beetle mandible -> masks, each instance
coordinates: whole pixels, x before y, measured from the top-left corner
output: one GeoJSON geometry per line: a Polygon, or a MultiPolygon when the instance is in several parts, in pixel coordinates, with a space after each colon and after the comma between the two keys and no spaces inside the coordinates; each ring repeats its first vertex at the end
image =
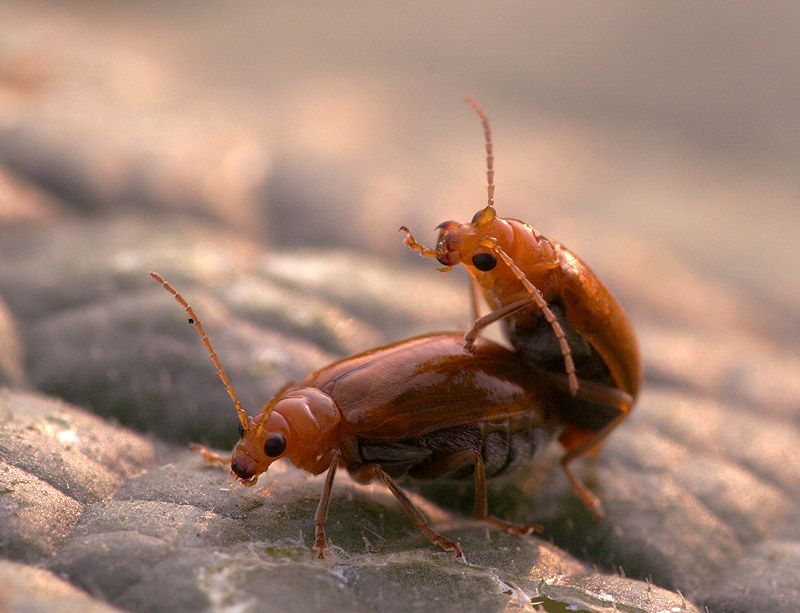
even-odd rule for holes
{"type": "Polygon", "coordinates": [[[154,271],[150,275],[177,299],[198,331],[237,410],[240,438],[229,459],[196,445],[207,460],[231,466],[231,473],[245,486],[252,486],[274,461],[282,458],[315,475],[328,471],[315,515],[315,546],[321,559],[326,546],[325,528],[334,476],[342,464],[357,482],[383,481],[419,530],[432,542],[462,558],[460,546],[428,527],[427,520],[396,482],[406,476],[420,480],[447,478],[475,478],[475,516],[505,531],[523,535],[542,528],[532,525],[520,526],[489,515],[485,479],[524,466],[564,428],[546,379],[537,380],[511,350],[480,338],[474,343],[474,357],[463,353],[461,333],[427,335],[391,344],[334,363],[309,374],[298,385],[287,385],[254,416],[246,415],[193,309],[170,284],[154,271]]]}
{"type": "Polygon", "coordinates": [[[505,336],[535,373],[544,373],[562,393],[558,403],[565,422],[570,425],[560,437],[568,451],[560,461],[573,488],[597,517],[603,517],[599,500],[571,473],[568,465],[574,459],[594,449],[629,414],[639,390],[642,374],[638,342],[632,324],[619,302],[580,258],[560,243],[547,238],[522,220],[498,218],[494,206],[494,161],[491,131],[487,115],[474,99],[467,97],[467,101],[480,117],[485,137],[488,193],[488,204],[476,213],[470,223],[444,222],[437,227],[439,234],[435,249],[426,247],[417,242],[404,225],[405,244],[422,255],[438,259],[445,273],[461,262],[470,274],[475,320],[464,337],[464,351],[473,352],[478,332],[493,322],[502,321],[505,336]],[[492,310],[487,315],[479,316],[476,297],[480,292],[492,310]]]}

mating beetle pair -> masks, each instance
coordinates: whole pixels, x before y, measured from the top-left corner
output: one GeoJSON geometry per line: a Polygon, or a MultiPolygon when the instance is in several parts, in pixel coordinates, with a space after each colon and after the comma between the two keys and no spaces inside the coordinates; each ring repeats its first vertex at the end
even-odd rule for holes
{"type": "Polygon", "coordinates": [[[498,218],[494,209],[493,154],[489,120],[475,101],[467,99],[482,119],[487,155],[488,204],[467,224],[441,223],[436,248],[422,247],[404,226],[405,244],[425,256],[438,258],[445,272],[461,262],[471,275],[476,319],[467,334],[436,334],[409,339],[341,360],[307,375],[299,384],[286,386],[255,415],[249,416],[242,408],[196,314],[176,290],[155,272],[150,274],[181,302],[199,333],[238,412],[241,438],[229,459],[198,446],[208,461],[222,462],[246,486],[253,485],[275,460],[284,458],[315,475],[328,471],[315,518],[317,556],[322,557],[326,546],[325,527],[335,472],[342,464],[358,482],[367,483],[378,477],[386,484],[414,523],[432,542],[462,557],[459,546],[433,530],[398,484],[397,479],[475,478],[475,516],[511,533],[528,534],[538,526],[519,526],[488,515],[486,478],[507,472],[527,462],[556,435],[566,451],[560,462],[575,492],[597,517],[603,516],[599,501],[570,470],[569,463],[592,450],[629,414],[642,379],[638,344],[632,326],[619,303],[575,254],[518,220],[498,218]],[[479,330],[499,320],[514,351],[478,337],[479,330]],[[479,290],[493,311],[478,318],[475,295],[479,290]]]}

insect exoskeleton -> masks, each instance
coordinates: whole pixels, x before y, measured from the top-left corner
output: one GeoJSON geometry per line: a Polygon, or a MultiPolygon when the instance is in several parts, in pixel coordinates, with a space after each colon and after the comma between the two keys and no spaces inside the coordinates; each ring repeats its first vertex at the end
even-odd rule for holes
{"type": "Polygon", "coordinates": [[[404,225],[405,244],[424,256],[436,258],[445,267],[441,271],[445,272],[462,263],[472,279],[475,320],[464,337],[464,351],[473,352],[478,332],[493,322],[501,321],[505,336],[536,375],[545,377],[555,389],[561,390],[557,405],[568,426],[560,438],[567,451],[561,463],[575,491],[598,518],[603,515],[599,500],[572,474],[568,464],[576,458],[594,449],[629,414],[639,390],[642,374],[639,346],[633,326],[619,302],[580,258],[561,244],[544,236],[523,221],[498,217],[494,207],[494,183],[493,146],[488,118],[476,101],[466,98],[480,116],[484,130],[487,159],[488,204],[477,212],[469,223],[448,221],[438,225],[439,235],[435,248],[424,247],[404,225]],[[492,311],[479,317],[476,295],[481,294],[492,311]]]}
{"type": "Polygon", "coordinates": [[[251,487],[275,460],[284,459],[313,474],[327,473],[315,519],[316,533],[315,546],[321,558],[326,547],[325,527],[335,472],[341,464],[361,484],[377,479],[385,483],[417,528],[435,544],[462,557],[459,545],[430,528],[426,519],[396,482],[403,477],[424,480],[443,478],[472,478],[475,484],[475,516],[503,530],[524,535],[540,527],[514,524],[488,514],[486,479],[524,466],[563,429],[562,419],[552,401],[552,390],[545,379],[532,378],[530,371],[511,350],[483,339],[476,339],[473,356],[463,353],[463,335],[454,333],[435,334],[408,339],[341,360],[309,374],[296,385],[285,386],[257,415],[249,416],[243,410],[194,311],[175,289],[154,272],[150,274],[182,303],[197,329],[237,409],[241,437],[229,459],[198,446],[208,460],[228,464],[241,483],[251,487]]]}

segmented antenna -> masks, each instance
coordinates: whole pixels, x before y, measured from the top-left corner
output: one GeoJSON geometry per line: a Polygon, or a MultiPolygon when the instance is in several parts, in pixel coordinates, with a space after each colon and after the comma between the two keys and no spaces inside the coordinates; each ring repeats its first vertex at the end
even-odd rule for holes
{"type": "Polygon", "coordinates": [[[465,96],[465,100],[475,111],[481,120],[483,126],[485,141],[486,154],[488,193],[488,206],[493,208],[494,202],[494,173],[493,162],[494,160],[491,130],[488,118],[486,114],[478,102],[470,96],[465,96]]]}
{"type": "Polygon", "coordinates": [[[173,295],[178,302],[184,307],[189,317],[189,323],[193,324],[202,337],[202,341],[208,351],[220,377],[235,405],[238,417],[245,432],[248,432],[248,417],[243,409],[225,372],[221,366],[217,356],[211,345],[202,325],[191,307],[177,291],[157,273],[151,271],[149,274],[169,292],[173,295]]]}
{"type": "Polygon", "coordinates": [[[254,432],[253,437],[257,440],[260,436],[264,428],[267,423],[267,419],[275,407],[277,403],[281,398],[284,392],[294,386],[294,383],[288,382],[276,393],[272,400],[269,401],[266,406],[262,409],[263,417],[258,423],[254,432]]]}

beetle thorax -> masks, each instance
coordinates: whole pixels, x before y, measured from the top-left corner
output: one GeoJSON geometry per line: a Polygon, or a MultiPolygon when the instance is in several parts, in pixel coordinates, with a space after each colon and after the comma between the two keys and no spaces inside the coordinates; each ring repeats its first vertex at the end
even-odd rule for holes
{"type": "Polygon", "coordinates": [[[519,277],[522,274],[527,280],[546,294],[553,281],[552,272],[560,267],[557,253],[552,243],[527,224],[515,219],[496,218],[481,231],[483,235],[474,239],[472,253],[491,252],[497,256],[497,266],[483,273],[469,261],[469,250],[462,257],[466,268],[482,288],[491,307],[495,309],[528,297],[530,294],[519,277]],[[517,266],[517,272],[501,257],[500,250],[517,266]],[[494,248],[488,247],[489,243],[494,243],[494,248]]]}
{"type": "Polygon", "coordinates": [[[327,468],[324,458],[329,458],[331,449],[334,443],[336,427],[341,419],[339,409],[330,395],[316,388],[303,388],[287,392],[275,405],[268,419],[267,430],[281,432],[287,439],[286,449],[282,457],[288,457],[294,464],[315,474],[327,468]]]}

